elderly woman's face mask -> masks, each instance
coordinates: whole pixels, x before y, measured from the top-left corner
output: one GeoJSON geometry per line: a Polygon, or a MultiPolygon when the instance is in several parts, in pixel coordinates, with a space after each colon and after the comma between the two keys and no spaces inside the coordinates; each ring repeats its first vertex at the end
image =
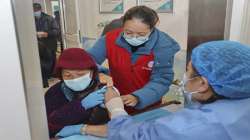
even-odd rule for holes
{"type": "Polygon", "coordinates": [[[63,70],[63,76],[62,74],[64,82],[66,85],[68,87],[74,91],[82,91],[87,88],[90,84],[92,80],[91,71],[89,70],[63,70]]]}

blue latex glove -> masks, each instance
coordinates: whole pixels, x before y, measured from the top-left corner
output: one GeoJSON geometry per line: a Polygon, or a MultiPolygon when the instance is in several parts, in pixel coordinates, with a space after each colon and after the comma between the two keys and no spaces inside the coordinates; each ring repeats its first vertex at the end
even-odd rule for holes
{"type": "Polygon", "coordinates": [[[86,110],[96,106],[102,103],[103,103],[104,99],[104,94],[106,91],[106,89],[102,89],[95,91],[91,93],[86,97],[83,99],[82,99],[81,103],[82,105],[86,110]]]}
{"type": "Polygon", "coordinates": [[[72,125],[66,126],[57,133],[56,136],[65,137],[66,137],[74,135],[81,134],[81,128],[85,125],[81,124],[79,125],[72,125]]]}

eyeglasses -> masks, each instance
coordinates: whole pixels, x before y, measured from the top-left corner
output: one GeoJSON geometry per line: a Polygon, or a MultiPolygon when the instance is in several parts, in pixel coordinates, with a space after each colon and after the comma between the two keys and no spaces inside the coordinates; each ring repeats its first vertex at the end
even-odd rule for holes
{"type": "Polygon", "coordinates": [[[130,39],[133,38],[142,39],[146,38],[150,36],[151,32],[147,33],[149,34],[143,35],[136,35],[132,33],[128,33],[124,32],[123,34],[126,38],[130,39]]]}
{"type": "Polygon", "coordinates": [[[186,76],[188,75],[185,73],[184,72],[183,78],[180,84],[180,86],[185,86],[186,85],[188,81],[192,80],[201,76],[202,75],[197,74],[193,74],[190,78],[186,76]]]}

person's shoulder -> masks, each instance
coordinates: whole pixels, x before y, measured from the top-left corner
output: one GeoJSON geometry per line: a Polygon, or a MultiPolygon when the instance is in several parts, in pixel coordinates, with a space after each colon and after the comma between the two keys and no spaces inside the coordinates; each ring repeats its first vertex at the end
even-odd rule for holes
{"type": "Polygon", "coordinates": [[[44,12],[42,12],[42,15],[45,16],[52,17],[52,16],[44,12]]]}
{"type": "Polygon", "coordinates": [[[157,32],[155,33],[158,37],[158,41],[157,39],[156,47],[153,49],[156,51],[160,51],[158,50],[162,51],[166,50],[168,52],[176,52],[180,50],[180,47],[176,40],[171,37],[166,33],[161,31],[156,28],[155,28],[154,32],[157,32]]]}
{"type": "Polygon", "coordinates": [[[46,18],[44,19],[53,20],[54,19],[53,16],[47,14],[43,12],[42,13],[42,17],[46,18]]]}
{"type": "Polygon", "coordinates": [[[171,37],[171,36],[164,32],[159,30],[159,28],[158,30],[156,27],[155,32],[157,32],[159,39],[158,38],[159,42],[159,43],[164,44],[178,44],[175,39],[171,37]]]}
{"type": "Polygon", "coordinates": [[[51,16],[43,12],[41,14],[42,17],[49,17],[51,16]]]}
{"type": "Polygon", "coordinates": [[[53,94],[54,95],[60,92],[61,90],[62,81],[61,81],[57,83],[56,84],[49,88],[45,94],[45,96],[51,96],[53,94]]]}
{"type": "Polygon", "coordinates": [[[106,36],[114,35],[118,35],[122,32],[122,28],[118,28],[114,29],[106,33],[106,36]]]}

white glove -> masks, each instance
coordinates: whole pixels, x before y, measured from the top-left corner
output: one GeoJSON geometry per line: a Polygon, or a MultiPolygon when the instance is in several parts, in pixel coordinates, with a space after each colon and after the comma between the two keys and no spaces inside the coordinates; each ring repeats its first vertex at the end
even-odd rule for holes
{"type": "Polygon", "coordinates": [[[106,108],[107,108],[111,115],[111,119],[122,115],[128,115],[126,111],[125,112],[124,107],[122,99],[120,97],[116,97],[111,99],[106,103],[106,108]]]}

